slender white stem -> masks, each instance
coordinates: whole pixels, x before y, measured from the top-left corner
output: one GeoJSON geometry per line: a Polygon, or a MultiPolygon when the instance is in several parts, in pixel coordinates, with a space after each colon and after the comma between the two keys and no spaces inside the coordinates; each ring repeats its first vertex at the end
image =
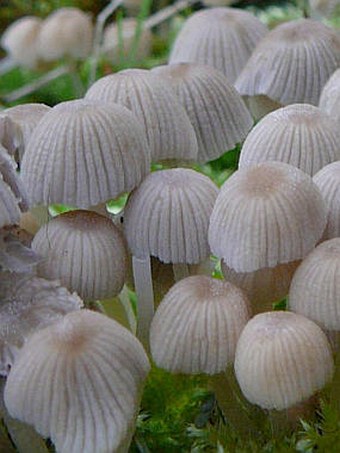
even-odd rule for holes
{"type": "Polygon", "coordinates": [[[132,261],[135,289],[137,297],[137,310],[138,314],[137,329],[137,336],[146,348],[148,348],[149,340],[149,331],[154,312],[154,299],[151,268],[151,261],[149,256],[141,259],[133,256],[132,261]]]}
{"type": "Polygon", "coordinates": [[[99,14],[96,21],[95,31],[94,35],[93,52],[91,63],[89,81],[89,87],[93,84],[96,79],[96,75],[98,62],[102,45],[103,33],[106,20],[112,15],[115,10],[122,4],[123,0],[112,0],[99,14]]]}
{"type": "Polygon", "coordinates": [[[148,18],[144,24],[144,28],[150,29],[160,24],[177,13],[190,6],[195,4],[199,2],[199,0],[179,0],[172,5],[171,5],[162,9],[148,18]]]}
{"type": "Polygon", "coordinates": [[[176,263],[178,264],[173,264],[173,271],[175,282],[177,282],[182,279],[188,277],[190,274],[188,264],[184,263],[176,263]]]}
{"type": "Polygon", "coordinates": [[[135,335],[137,331],[137,321],[133,310],[131,304],[128,287],[125,284],[124,286],[118,297],[119,298],[122,305],[123,306],[129,323],[130,331],[135,335]]]}
{"type": "Polygon", "coordinates": [[[2,75],[8,72],[18,66],[18,65],[11,57],[7,56],[0,61],[0,75],[2,75]]]}

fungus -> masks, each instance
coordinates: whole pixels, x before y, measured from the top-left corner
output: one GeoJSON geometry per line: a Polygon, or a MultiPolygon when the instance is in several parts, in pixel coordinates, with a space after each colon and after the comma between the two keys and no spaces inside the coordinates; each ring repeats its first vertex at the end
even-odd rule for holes
{"type": "Polygon", "coordinates": [[[285,162],[299,168],[309,175],[313,175],[324,166],[340,158],[340,150],[339,146],[340,138],[338,126],[334,120],[320,109],[314,106],[306,104],[293,104],[275,111],[265,116],[248,135],[242,147],[239,162],[239,168],[248,167],[252,165],[267,161],[278,161],[285,162]]]}
{"type": "Polygon", "coordinates": [[[211,67],[192,63],[180,63],[153,68],[152,72],[170,81],[194,128],[198,143],[198,151],[197,162],[205,162],[218,158],[226,151],[234,149],[235,145],[243,140],[253,124],[253,121],[240,96],[224,75],[220,72],[211,67]]]}
{"type": "Polygon", "coordinates": [[[311,177],[300,170],[288,164],[280,162],[266,162],[246,168],[239,169],[224,183],[216,200],[210,220],[209,231],[209,243],[213,254],[224,259],[227,265],[238,272],[249,272],[268,267],[273,267],[281,263],[287,263],[303,258],[315,245],[320,238],[326,224],[326,207],[319,190],[313,182],[311,177]]]}
{"type": "Polygon", "coordinates": [[[338,125],[340,125],[340,68],[333,73],[324,86],[322,90],[319,103],[319,107],[326,112],[337,121],[338,125]]]}
{"type": "Polygon", "coordinates": [[[7,380],[4,397],[6,406],[11,416],[30,424],[44,437],[50,437],[59,453],[100,452],[118,451],[123,443],[129,443],[134,429],[134,423],[140,402],[143,385],[150,368],[148,359],[138,340],[127,330],[114,321],[103,315],[86,310],[66,314],[60,321],[37,332],[29,338],[19,354],[7,380]]]}

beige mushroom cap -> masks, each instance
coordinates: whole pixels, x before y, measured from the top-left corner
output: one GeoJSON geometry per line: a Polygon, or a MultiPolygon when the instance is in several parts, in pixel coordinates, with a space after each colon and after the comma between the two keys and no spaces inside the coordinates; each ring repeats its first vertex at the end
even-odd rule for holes
{"type": "Polygon", "coordinates": [[[150,170],[150,152],[143,129],[132,113],[122,106],[104,104],[83,99],[60,103],[45,114],[34,131],[29,142],[22,161],[21,174],[28,191],[32,205],[41,204],[62,203],[85,208],[105,202],[135,188],[150,170]]]}
{"type": "Polygon", "coordinates": [[[236,349],[235,364],[235,373],[242,392],[251,403],[256,404],[265,409],[273,409],[280,410],[288,408],[308,398],[323,387],[331,379],[334,367],[331,349],[325,334],[314,322],[300,315],[294,313],[277,311],[264,313],[257,315],[249,321],[242,332],[236,349]]]}
{"type": "Polygon", "coordinates": [[[85,453],[117,451],[122,441],[131,434],[140,401],[142,388],[150,367],[148,359],[140,343],[129,331],[105,316],[88,310],[82,310],[65,315],[60,321],[34,334],[27,342],[20,352],[7,380],[4,397],[6,406],[11,416],[32,425],[43,437],[50,437],[59,453],[85,453]]]}
{"type": "Polygon", "coordinates": [[[236,79],[241,72],[258,42],[264,37],[267,32],[266,26],[259,21],[254,15],[241,9],[217,7],[218,8],[210,8],[196,12],[187,19],[182,29],[175,40],[169,59],[169,64],[185,62],[191,62],[209,65],[222,72],[226,75],[230,83],[234,83],[236,79]]]}
{"type": "Polygon", "coordinates": [[[124,211],[124,228],[129,247],[135,257],[144,258],[150,255],[158,258],[165,263],[185,263],[192,264],[200,262],[209,256],[210,252],[207,237],[209,218],[218,192],[217,188],[209,178],[193,170],[187,169],[171,169],[154,172],[147,176],[140,186],[131,194],[124,211]]]}
{"type": "Polygon", "coordinates": [[[38,38],[38,47],[41,58],[47,61],[57,60],[64,57],[71,57],[75,59],[79,59],[86,58],[90,53],[92,49],[93,27],[90,15],[77,8],[71,7],[65,7],[54,11],[43,21],[38,38]]]}
{"type": "Polygon", "coordinates": [[[253,121],[241,97],[225,76],[220,72],[211,67],[194,63],[178,63],[154,68],[152,72],[164,78],[164,80],[170,81],[188,115],[191,122],[194,127],[198,143],[198,162],[205,162],[218,158],[225,152],[232,149],[243,140],[253,125],[253,121]]]}
{"type": "Polygon", "coordinates": [[[307,317],[313,320],[323,328],[329,330],[340,331],[340,236],[321,243],[304,259],[294,275],[289,292],[289,306],[291,310],[307,317]]]}
{"type": "Polygon", "coordinates": [[[310,175],[313,175],[323,167],[331,162],[340,159],[340,132],[337,124],[332,118],[317,107],[306,104],[293,104],[275,111],[265,116],[248,135],[242,147],[239,163],[239,168],[246,167],[265,161],[279,161],[294,165],[310,175]]]}
{"type": "Polygon", "coordinates": [[[185,111],[171,87],[161,78],[147,70],[135,69],[128,69],[102,78],[93,84],[86,94],[86,99],[123,105],[133,112],[138,118],[143,126],[151,149],[152,160],[178,159],[183,160],[195,160],[197,156],[197,142],[195,132],[185,111]]]}
{"type": "Polygon", "coordinates": [[[84,301],[108,298],[117,295],[123,287],[127,270],[127,250],[123,236],[117,227],[107,218],[91,211],[77,211],[67,212],[56,217],[40,228],[32,242],[32,249],[39,255],[44,258],[38,266],[38,275],[46,278],[59,280],[71,291],[76,291],[84,301]]]}
{"type": "Polygon", "coordinates": [[[326,207],[319,190],[313,182],[311,177],[300,170],[288,164],[280,162],[266,162],[246,168],[242,168],[235,172],[223,185],[218,196],[211,216],[209,228],[209,243],[213,254],[224,259],[227,265],[238,272],[249,272],[268,267],[273,267],[280,263],[286,263],[300,259],[307,255],[321,237],[326,223],[326,207]]]}
{"type": "Polygon", "coordinates": [[[230,283],[207,276],[200,275],[188,277],[175,284],[166,295],[157,310],[152,322],[150,332],[150,340],[151,352],[153,359],[158,366],[174,373],[180,373],[195,374],[200,373],[215,374],[226,370],[227,366],[233,363],[237,341],[250,316],[248,299],[242,291],[230,283]]]}
{"type": "Polygon", "coordinates": [[[333,73],[324,86],[321,93],[319,104],[320,108],[325,111],[337,121],[338,125],[340,125],[340,68],[333,73]]]}
{"type": "Polygon", "coordinates": [[[39,59],[38,48],[38,36],[41,28],[42,22],[40,18],[32,16],[25,16],[12,23],[5,31],[1,38],[1,46],[7,51],[10,56],[16,63],[25,67],[32,68],[36,66],[39,59]]]}
{"type": "Polygon", "coordinates": [[[318,105],[321,90],[330,76],[340,66],[340,37],[335,31],[323,24],[309,19],[299,19],[282,24],[273,29],[258,45],[237,80],[235,85],[240,94],[249,96],[260,95],[266,95],[273,100],[285,105],[297,103],[307,103],[318,105]]]}

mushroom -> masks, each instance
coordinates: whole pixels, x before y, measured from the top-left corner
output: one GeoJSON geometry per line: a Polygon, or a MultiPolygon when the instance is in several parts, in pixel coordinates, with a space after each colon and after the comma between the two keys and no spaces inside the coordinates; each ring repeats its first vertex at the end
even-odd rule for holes
{"type": "Polygon", "coordinates": [[[327,114],[317,107],[306,104],[294,104],[279,109],[265,116],[248,135],[242,147],[239,162],[239,168],[248,167],[252,165],[267,161],[281,161],[295,166],[312,176],[323,167],[331,162],[340,159],[340,136],[337,123],[327,114]]]}
{"type": "Polygon", "coordinates": [[[11,416],[32,425],[43,437],[50,437],[59,453],[100,452],[108,452],[117,451],[125,445],[126,451],[132,435],[142,392],[143,385],[150,368],[148,359],[140,343],[129,331],[105,316],[88,310],[81,310],[66,315],[59,321],[33,334],[21,350],[7,380],[4,397],[6,406],[11,416]]]}
{"type": "Polygon", "coordinates": [[[340,125],[340,68],[333,73],[324,86],[322,90],[319,102],[319,107],[326,112],[331,116],[337,121],[338,125],[340,125]]]}
{"type": "Polygon", "coordinates": [[[162,77],[165,81],[170,81],[194,128],[198,143],[198,152],[197,161],[203,163],[218,158],[225,152],[235,148],[236,144],[242,141],[252,126],[253,121],[240,96],[224,75],[220,72],[211,67],[194,63],[178,63],[154,68],[152,72],[162,77]]]}

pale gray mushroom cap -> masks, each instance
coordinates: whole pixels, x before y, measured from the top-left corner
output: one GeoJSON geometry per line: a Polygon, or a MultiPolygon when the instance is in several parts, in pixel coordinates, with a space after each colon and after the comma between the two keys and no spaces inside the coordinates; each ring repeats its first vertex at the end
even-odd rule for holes
{"type": "Polygon", "coordinates": [[[76,210],[62,214],[52,219],[39,230],[32,242],[32,249],[43,258],[38,267],[38,275],[51,279],[57,279],[71,291],[75,291],[86,301],[106,298],[116,296],[122,289],[127,271],[127,248],[122,234],[116,226],[107,218],[91,211],[80,211],[76,210]]]}
{"type": "Polygon", "coordinates": [[[245,65],[258,42],[264,37],[267,32],[266,26],[262,23],[252,14],[243,10],[233,8],[221,7],[219,8],[211,8],[200,11],[193,14],[187,19],[182,29],[175,40],[169,59],[169,64],[187,62],[191,62],[209,65],[220,71],[226,75],[230,83],[233,84],[245,65]]]}
{"type": "Polygon", "coordinates": [[[60,8],[54,11],[43,21],[38,38],[38,48],[40,57],[44,60],[49,61],[57,60],[66,57],[71,57],[75,59],[84,59],[89,55],[92,49],[93,31],[93,27],[90,15],[77,8],[71,7],[60,8]]]}
{"type": "Polygon", "coordinates": [[[42,22],[40,18],[32,16],[25,16],[12,23],[5,31],[1,38],[1,45],[16,63],[24,67],[33,68],[37,65],[39,59],[38,44],[38,36],[41,28],[42,22]]]}
{"type": "Polygon", "coordinates": [[[0,111],[0,143],[6,150],[11,156],[15,156],[16,153],[22,142],[22,133],[20,127],[7,115],[3,114],[4,111],[0,111]]]}
{"type": "Polygon", "coordinates": [[[331,349],[325,334],[314,322],[300,315],[289,312],[277,311],[257,315],[249,321],[242,332],[237,345],[235,360],[235,373],[242,392],[249,401],[265,409],[271,409],[282,410],[293,406],[312,396],[315,392],[323,388],[332,376],[334,367],[331,349]]]}
{"type": "Polygon", "coordinates": [[[265,161],[278,161],[285,162],[299,168],[308,174],[313,175],[323,167],[331,162],[340,159],[340,134],[338,125],[332,118],[317,107],[306,104],[293,104],[275,111],[265,116],[248,135],[242,147],[239,163],[239,168],[246,167],[265,161]]]}
{"type": "Polygon", "coordinates": [[[14,362],[16,355],[25,342],[35,331],[61,319],[66,313],[82,308],[83,302],[75,293],[71,294],[67,289],[61,286],[59,282],[46,280],[38,277],[6,272],[1,272],[0,278],[0,375],[6,376],[14,362]]]}
{"type": "Polygon", "coordinates": [[[179,159],[184,160],[195,160],[197,156],[197,142],[194,129],[189,119],[171,87],[161,78],[147,70],[129,69],[102,78],[93,84],[86,94],[87,99],[110,103],[117,103],[123,105],[133,112],[143,124],[150,147],[153,160],[179,159]]]}
{"type": "Polygon", "coordinates": [[[313,320],[323,328],[329,330],[340,331],[340,236],[321,243],[304,259],[294,275],[289,292],[289,308],[293,311],[305,316],[313,320]]]}
{"type": "Polygon", "coordinates": [[[124,223],[125,233],[131,253],[138,258],[144,258],[150,255],[158,258],[165,263],[185,263],[192,264],[200,262],[209,256],[210,252],[207,238],[209,219],[218,191],[217,187],[208,177],[189,169],[172,169],[152,172],[130,196],[124,211],[124,223]]]}
{"type": "Polygon", "coordinates": [[[340,161],[338,161],[330,164],[321,169],[312,179],[319,189],[327,205],[328,213],[327,224],[323,234],[323,239],[329,239],[335,237],[340,237],[340,161]]]}
{"type": "Polygon", "coordinates": [[[19,224],[21,213],[19,206],[19,200],[18,200],[9,186],[4,180],[4,179],[0,172],[0,229],[8,225],[19,224]]]}
{"type": "Polygon", "coordinates": [[[243,291],[228,282],[201,275],[188,277],[175,284],[166,295],[157,310],[151,324],[150,337],[151,354],[157,366],[175,373],[195,374],[199,373],[216,374],[226,370],[229,365],[233,363],[237,342],[242,330],[250,318],[249,302],[243,291]]]}
{"type": "Polygon", "coordinates": [[[82,310],[65,315],[60,321],[34,334],[23,347],[7,379],[4,398],[6,406],[11,416],[32,425],[43,437],[50,437],[59,453],[85,453],[118,451],[119,445],[131,433],[140,401],[143,385],[150,368],[147,356],[138,340],[126,329],[104,315],[87,310],[82,310]]]}
{"type": "Polygon", "coordinates": [[[170,80],[195,130],[198,143],[198,162],[205,162],[218,158],[225,152],[234,148],[236,144],[243,140],[253,125],[253,121],[241,97],[225,76],[220,72],[211,67],[193,63],[178,63],[154,68],[152,71],[166,80],[170,80]]]}
{"type": "Polygon", "coordinates": [[[87,100],[76,100],[59,104],[46,113],[33,133],[29,142],[22,161],[21,174],[33,205],[40,204],[62,203],[85,208],[104,202],[136,187],[150,170],[150,152],[143,129],[132,113],[122,106],[102,104],[87,100]]]}
{"type": "Polygon", "coordinates": [[[299,19],[282,24],[273,29],[258,45],[237,80],[235,85],[240,94],[249,96],[266,95],[273,100],[285,105],[296,103],[307,103],[318,105],[321,90],[330,76],[340,66],[340,37],[335,31],[323,24],[309,19],[299,19]]]}
{"type": "Polygon", "coordinates": [[[320,108],[325,111],[337,121],[338,125],[340,125],[340,68],[333,73],[324,86],[321,93],[319,104],[320,108]]]}
{"type": "Polygon", "coordinates": [[[235,172],[223,185],[218,196],[211,216],[209,230],[209,243],[213,254],[224,259],[227,265],[238,272],[248,272],[267,267],[273,267],[280,263],[285,263],[301,259],[309,253],[321,236],[325,226],[327,213],[325,203],[319,190],[313,182],[311,177],[300,170],[288,164],[280,162],[266,162],[246,168],[242,168],[235,172]]]}

